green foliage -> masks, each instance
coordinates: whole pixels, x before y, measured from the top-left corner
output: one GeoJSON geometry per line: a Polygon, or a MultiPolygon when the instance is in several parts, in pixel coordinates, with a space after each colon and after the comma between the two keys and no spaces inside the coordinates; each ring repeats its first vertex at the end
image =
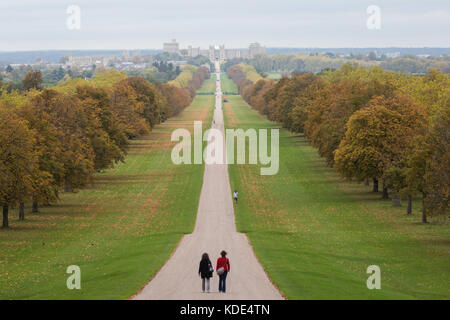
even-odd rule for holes
{"type": "Polygon", "coordinates": [[[416,74],[426,74],[430,68],[436,69],[444,73],[450,73],[450,61],[448,57],[434,57],[422,58],[412,55],[406,55],[395,58],[377,57],[373,51],[367,55],[352,54],[346,57],[337,57],[331,53],[306,55],[301,53],[294,54],[257,55],[253,58],[244,60],[240,59],[227,62],[225,71],[233,65],[244,62],[253,66],[259,72],[278,72],[319,73],[325,70],[336,70],[348,63],[358,63],[367,68],[378,66],[385,70],[389,70],[397,72],[402,72],[416,74]]]}

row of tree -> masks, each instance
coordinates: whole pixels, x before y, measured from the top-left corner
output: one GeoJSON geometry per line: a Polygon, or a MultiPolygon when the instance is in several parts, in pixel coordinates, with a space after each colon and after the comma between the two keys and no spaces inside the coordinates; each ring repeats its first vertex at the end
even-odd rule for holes
{"type": "Polygon", "coordinates": [[[369,53],[368,55],[354,54],[344,57],[340,57],[330,52],[323,54],[304,54],[300,53],[292,54],[276,54],[270,55],[260,54],[250,59],[244,59],[240,58],[228,60],[225,65],[225,69],[242,62],[252,65],[259,73],[268,72],[295,72],[300,73],[311,72],[316,73],[326,69],[338,69],[344,64],[353,62],[357,62],[367,67],[379,65],[385,70],[389,70],[417,74],[425,74],[428,69],[432,68],[448,74],[450,73],[450,56],[422,58],[414,55],[405,55],[394,58],[389,58],[385,56],[379,57],[373,52],[369,53]]]}
{"type": "Polygon", "coordinates": [[[378,192],[378,183],[382,184],[383,198],[388,198],[390,193],[394,204],[399,205],[400,196],[408,199],[407,214],[411,213],[412,197],[420,193],[423,201],[422,212],[422,221],[427,223],[427,216],[439,215],[444,216],[449,214],[450,177],[450,77],[432,70],[425,76],[407,76],[393,72],[384,71],[378,67],[367,69],[354,65],[346,64],[338,70],[326,72],[320,75],[309,74],[294,74],[289,78],[285,77],[276,82],[267,78],[254,82],[246,78],[241,66],[237,65],[229,68],[227,73],[236,83],[240,93],[246,102],[273,121],[279,122],[285,127],[294,132],[303,133],[326,161],[346,178],[366,182],[373,181],[373,191],[378,192]]]}
{"type": "Polygon", "coordinates": [[[121,72],[110,71],[105,74],[100,74],[91,81],[79,79],[70,79],[52,88],[41,90],[39,71],[30,71],[23,81],[28,90],[24,92],[0,90],[0,203],[3,209],[3,227],[9,227],[8,216],[9,208],[19,205],[19,218],[24,219],[24,203],[31,202],[34,212],[38,212],[38,204],[45,205],[58,200],[61,188],[67,193],[90,184],[94,172],[104,170],[125,159],[129,140],[147,133],[157,124],[178,113],[191,103],[193,97],[192,90],[199,88],[204,79],[209,76],[207,70],[200,70],[185,89],[165,84],[154,85],[140,77],[128,77],[121,72]]]}

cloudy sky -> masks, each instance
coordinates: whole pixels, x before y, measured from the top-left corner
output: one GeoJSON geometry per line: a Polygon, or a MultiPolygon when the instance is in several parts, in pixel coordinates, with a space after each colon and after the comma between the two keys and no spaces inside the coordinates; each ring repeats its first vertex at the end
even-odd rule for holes
{"type": "Polygon", "coordinates": [[[247,47],[249,43],[257,41],[269,47],[387,47],[391,46],[412,47],[450,47],[450,0],[428,0],[424,1],[408,0],[269,0],[114,0],[0,0],[0,51],[63,49],[161,49],[163,42],[176,38],[183,48],[190,44],[205,48],[210,44],[224,44],[228,47],[247,47]],[[368,29],[366,23],[369,16],[366,11],[369,5],[377,5],[381,11],[381,27],[378,31],[368,29]],[[71,5],[77,5],[81,10],[81,20],[80,29],[70,30],[67,26],[67,8],[71,5]]]}

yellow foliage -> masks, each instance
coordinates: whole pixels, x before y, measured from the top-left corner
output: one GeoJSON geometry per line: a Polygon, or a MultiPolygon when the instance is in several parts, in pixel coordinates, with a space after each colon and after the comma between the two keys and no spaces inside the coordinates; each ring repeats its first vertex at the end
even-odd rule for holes
{"type": "Polygon", "coordinates": [[[181,88],[187,87],[192,79],[196,69],[196,67],[191,65],[186,65],[181,68],[182,72],[173,80],[168,82],[168,84],[176,87],[181,88]]]}
{"type": "MultiPolygon", "coordinates": [[[[21,94],[18,90],[14,90],[9,93],[8,93],[6,89],[2,88],[0,88],[0,105],[3,105],[9,108],[16,108],[23,105],[27,104],[29,100],[28,101],[28,96],[26,95],[21,94]]],[[[29,94],[33,94],[36,90],[30,90],[29,94]]]]}
{"type": "Polygon", "coordinates": [[[114,69],[110,69],[110,70],[104,72],[96,73],[95,75],[90,82],[93,85],[97,87],[111,87],[122,80],[126,79],[127,77],[126,73],[122,71],[118,71],[114,69]]]}

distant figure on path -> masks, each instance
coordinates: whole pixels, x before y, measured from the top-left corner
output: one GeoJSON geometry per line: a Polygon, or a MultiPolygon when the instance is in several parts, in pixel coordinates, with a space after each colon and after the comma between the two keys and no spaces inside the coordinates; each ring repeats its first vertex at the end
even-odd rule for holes
{"type": "Polygon", "coordinates": [[[238,193],[236,189],[233,194],[233,198],[234,198],[236,204],[237,204],[238,198],[238,193]]]}
{"type": "Polygon", "coordinates": [[[212,277],[213,273],[213,269],[212,264],[207,253],[204,253],[200,262],[199,267],[199,272],[198,270],[199,275],[202,279],[202,291],[205,292],[205,289],[209,293],[210,291],[210,278],[212,277]],[[205,287],[205,283],[206,285],[206,289],[205,287]]]}
{"type": "Polygon", "coordinates": [[[221,292],[225,293],[226,291],[226,278],[229,271],[230,273],[230,263],[228,258],[226,258],[227,253],[224,250],[221,252],[221,256],[217,261],[216,269],[219,276],[219,292],[221,292]]]}

